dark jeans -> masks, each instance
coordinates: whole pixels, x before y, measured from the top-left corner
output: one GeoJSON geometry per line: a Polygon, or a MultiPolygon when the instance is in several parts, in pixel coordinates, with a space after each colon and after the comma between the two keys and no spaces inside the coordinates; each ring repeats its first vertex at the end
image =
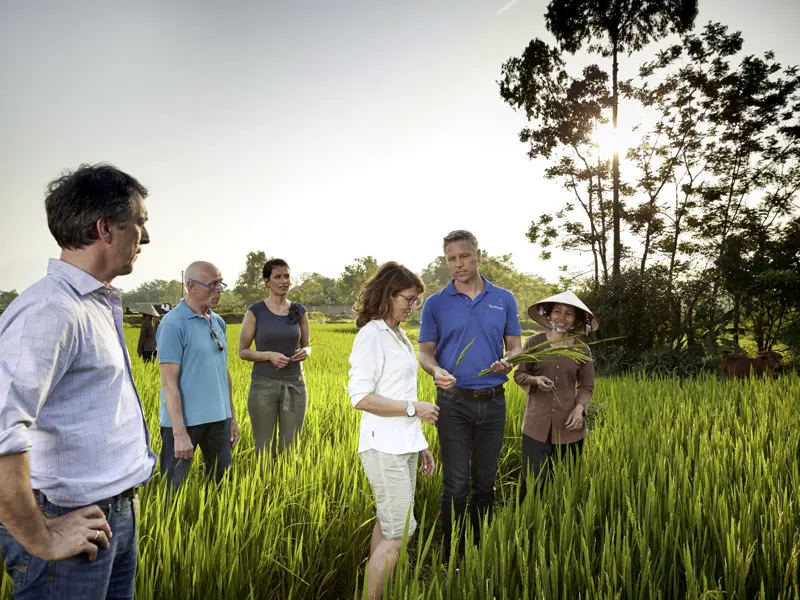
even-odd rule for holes
{"type": "MultiPolygon", "coordinates": [[[[0,543],[6,570],[12,579],[14,586],[13,597],[17,599],[36,600],[55,598],[62,600],[85,600],[130,599],[134,598],[134,582],[137,566],[137,526],[138,516],[135,512],[132,499],[118,496],[96,503],[105,514],[113,534],[108,549],[99,548],[96,561],[90,562],[85,553],[64,560],[54,561],[45,561],[30,554],[12,537],[6,528],[0,525],[0,543]]],[[[40,493],[35,493],[37,502],[47,517],[62,516],[77,509],[58,506],[51,503],[40,493]]]]}
{"type": "MultiPolygon", "coordinates": [[[[566,444],[552,444],[552,428],[545,443],[523,434],[522,449],[522,475],[524,479],[529,473],[531,484],[540,486],[543,482],[549,480],[552,476],[552,470],[554,462],[566,459],[573,461],[577,460],[582,450],[584,440],[566,444]]],[[[524,498],[527,492],[527,479],[521,492],[520,501],[524,498]]]]}
{"type": "Polygon", "coordinates": [[[140,355],[144,362],[152,362],[156,359],[157,355],[157,351],[141,351],[140,355]]]}
{"type": "MultiPolygon", "coordinates": [[[[232,463],[231,430],[230,418],[225,420],[192,426],[186,428],[195,450],[199,445],[204,459],[206,476],[210,478],[213,474],[217,482],[221,481],[225,473],[232,463]]],[[[173,432],[171,427],[161,427],[162,447],[160,455],[160,471],[162,476],[166,476],[173,491],[179,488],[188,475],[192,460],[176,459],[173,432]]]]}
{"type": "Polygon", "coordinates": [[[494,496],[494,488],[498,467],[498,458],[502,447],[506,414],[505,397],[480,402],[462,398],[443,390],[437,390],[437,404],[440,410],[437,426],[439,436],[443,482],[440,508],[443,533],[443,551],[445,560],[449,560],[453,527],[453,512],[460,527],[458,553],[463,556],[465,538],[462,518],[466,511],[470,475],[472,478],[472,491],[470,505],[470,519],[476,546],[480,541],[480,524],[485,514],[491,518],[494,496]]]}

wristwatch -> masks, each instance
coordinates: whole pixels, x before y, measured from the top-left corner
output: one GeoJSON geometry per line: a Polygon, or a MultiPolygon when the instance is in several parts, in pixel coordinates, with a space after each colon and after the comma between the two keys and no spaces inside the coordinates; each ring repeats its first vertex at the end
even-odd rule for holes
{"type": "Polygon", "coordinates": [[[416,414],[416,410],[414,405],[412,401],[408,399],[408,405],[406,410],[406,414],[410,417],[414,417],[416,414]]]}

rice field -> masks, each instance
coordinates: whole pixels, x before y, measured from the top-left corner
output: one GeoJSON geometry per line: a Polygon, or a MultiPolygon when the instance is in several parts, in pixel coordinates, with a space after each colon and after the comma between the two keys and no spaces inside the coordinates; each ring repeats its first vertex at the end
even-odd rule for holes
{"type": "MultiPolygon", "coordinates": [[[[392,598],[571,599],[754,598],[776,600],[800,597],[800,378],[793,376],[772,381],[732,384],[711,378],[682,382],[674,380],[599,379],[594,398],[603,408],[587,441],[582,459],[571,469],[560,467],[540,498],[530,494],[520,507],[517,500],[523,394],[513,383],[507,385],[508,420],[497,488],[498,509],[479,550],[469,546],[463,563],[442,566],[439,555],[438,504],[441,476],[439,466],[432,478],[419,476],[416,499],[419,526],[415,539],[399,563],[392,586],[392,598]]],[[[345,325],[312,325],[315,350],[305,365],[310,403],[300,445],[274,462],[267,458],[260,470],[246,409],[250,364],[230,357],[237,414],[243,437],[235,450],[232,478],[219,486],[204,480],[199,456],[188,481],[170,507],[164,505],[164,487],[157,475],[142,493],[136,598],[240,598],[245,599],[360,598],[375,510],[357,455],[358,415],[350,406],[345,390],[354,327],[345,325]]],[[[134,355],[135,377],[144,401],[156,453],[160,448],[158,416],[159,367],[142,363],[134,355]]],[[[421,400],[432,400],[435,393],[429,377],[420,375],[421,400]]],[[[438,444],[435,428],[425,424],[425,433],[438,461],[438,444]]],[[[229,347],[236,348],[239,326],[228,326],[229,347]]],[[[128,342],[133,354],[139,330],[129,329],[128,342]]],[[[10,597],[10,579],[3,577],[2,596],[10,597]]]]}

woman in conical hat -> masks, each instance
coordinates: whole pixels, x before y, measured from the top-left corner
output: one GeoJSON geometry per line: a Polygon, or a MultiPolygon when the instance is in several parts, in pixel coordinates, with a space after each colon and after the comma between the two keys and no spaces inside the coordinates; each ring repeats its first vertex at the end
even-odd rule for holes
{"type": "MultiPolygon", "coordinates": [[[[523,439],[523,474],[529,472],[534,479],[551,475],[552,461],[570,455],[576,458],[581,451],[586,432],[584,414],[593,393],[594,383],[594,370],[592,361],[579,361],[565,356],[548,356],[537,362],[520,363],[514,376],[515,382],[528,392],[522,427],[523,439]]],[[[575,339],[577,335],[588,335],[599,328],[598,319],[574,293],[567,291],[534,303],[528,310],[529,316],[548,330],[527,338],[523,353],[544,342],[553,347],[576,345],[575,349],[590,357],[589,347],[575,339]]]]}
{"type": "Polygon", "coordinates": [[[141,311],[142,319],[140,334],[137,350],[137,354],[142,358],[144,362],[153,362],[157,354],[156,333],[159,322],[159,314],[153,306],[150,305],[141,311]]]}

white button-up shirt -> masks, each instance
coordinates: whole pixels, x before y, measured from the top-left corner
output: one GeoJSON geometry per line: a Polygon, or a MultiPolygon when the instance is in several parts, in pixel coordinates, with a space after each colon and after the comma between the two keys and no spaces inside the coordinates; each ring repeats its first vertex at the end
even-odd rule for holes
{"type": "Polygon", "coordinates": [[[129,356],[123,336],[121,299],[117,290],[101,283],[87,273],[63,261],[51,260],[45,277],[22,292],[0,317],[0,455],[29,452],[31,487],[40,490],[56,505],[78,507],[111,497],[148,481],[156,466],[156,458],[149,446],[149,435],[140,400],[133,380],[129,356]]]}
{"type": "MultiPolygon", "coordinates": [[[[350,359],[349,383],[347,388],[353,407],[357,406],[368,394],[375,394],[389,399],[401,401],[417,401],[418,362],[413,348],[404,331],[400,330],[398,338],[383,320],[374,320],[365,325],[358,333],[354,341],[350,359]]],[[[371,449],[391,454],[402,454],[420,451],[428,447],[419,418],[406,416],[383,417],[362,410],[358,453],[371,449]]]]}

